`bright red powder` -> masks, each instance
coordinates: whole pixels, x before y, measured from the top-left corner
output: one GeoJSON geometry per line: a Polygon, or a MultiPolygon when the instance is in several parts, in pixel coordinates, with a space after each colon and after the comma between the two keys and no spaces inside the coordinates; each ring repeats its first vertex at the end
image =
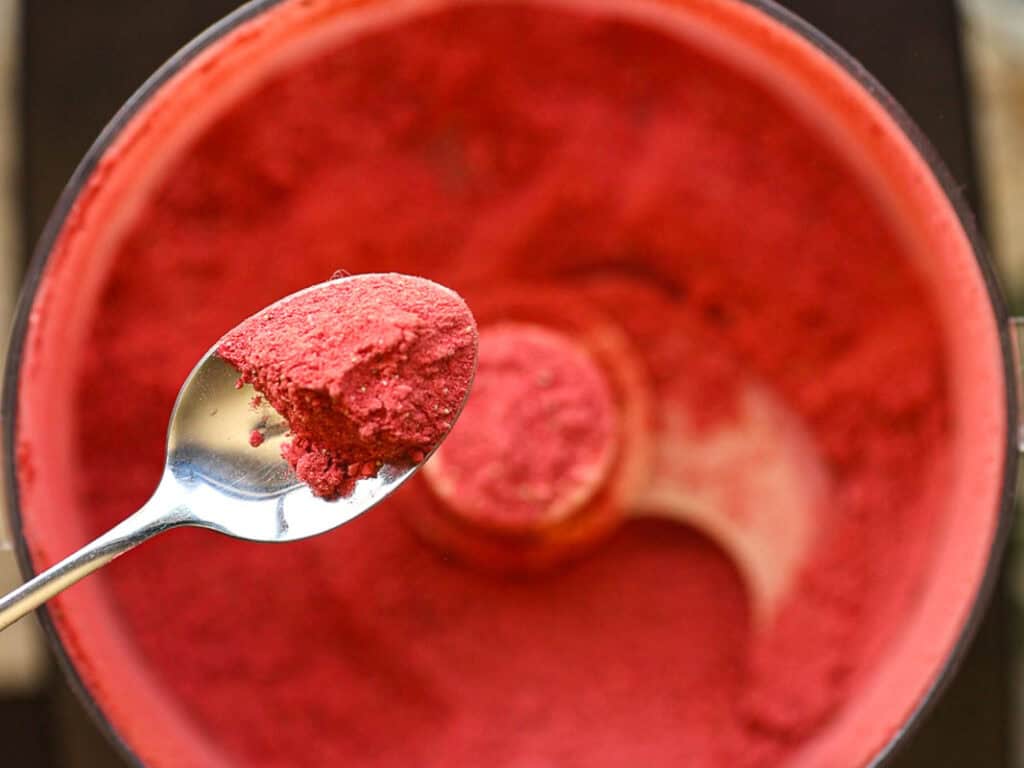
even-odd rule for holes
{"type": "Polygon", "coordinates": [[[271,306],[238,325],[219,342],[218,354],[239,369],[243,383],[251,383],[289,424],[291,438],[282,451],[298,476],[320,496],[334,499],[348,488],[352,479],[371,476],[385,463],[407,463],[433,449],[450,429],[468,393],[476,360],[477,325],[464,301],[453,292],[422,278],[392,274],[359,276],[317,286],[271,306]]]}
{"type": "Polygon", "coordinates": [[[558,521],[586,501],[601,484],[614,456],[617,435],[615,405],[606,380],[586,352],[552,331],[530,325],[502,324],[487,328],[481,340],[482,353],[474,385],[474,393],[467,405],[463,421],[427,465],[427,477],[452,509],[477,523],[516,530],[558,521]]]}
{"type": "MultiPolygon", "coordinates": [[[[948,407],[938,321],[882,206],[813,126],[745,76],[655,31],[627,22],[530,6],[453,7],[329,48],[263,83],[196,139],[142,206],[115,254],[91,327],[75,412],[83,515],[94,534],[121,520],[148,497],[162,472],[165,422],[180,382],[210,340],[287,290],[298,290],[342,263],[353,271],[412,270],[449,283],[472,303],[513,280],[600,307],[633,342],[657,400],[671,399],[712,425],[733,412],[735,371],[757,378],[804,422],[831,477],[826,533],[772,625],[752,633],[740,581],[730,563],[707,539],[668,523],[634,522],[571,567],[530,579],[505,579],[454,565],[410,532],[405,522],[433,496],[419,479],[339,533],[284,547],[258,547],[193,530],[159,538],[141,556],[119,559],[100,576],[140,656],[183,713],[239,765],[446,766],[772,766],[784,761],[841,706],[914,579],[904,543],[922,537],[937,509],[922,500],[929,474],[945,455],[948,407]],[[272,254],[254,269],[249,253],[272,254]]],[[[135,694],[101,689],[100,698],[135,694]]]]}
{"type": "Polygon", "coordinates": [[[253,429],[250,433],[249,439],[250,447],[257,448],[262,445],[265,440],[265,435],[260,429],[253,429]]]}

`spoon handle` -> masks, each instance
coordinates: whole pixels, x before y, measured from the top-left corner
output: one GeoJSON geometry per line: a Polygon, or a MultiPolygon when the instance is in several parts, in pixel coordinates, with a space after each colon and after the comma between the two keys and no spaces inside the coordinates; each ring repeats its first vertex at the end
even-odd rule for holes
{"type": "Polygon", "coordinates": [[[6,595],[0,599],[0,631],[12,624],[57,594],[144,541],[161,532],[187,523],[190,519],[187,508],[170,506],[160,501],[160,492],[135,513],[99,537],[6,595]]]}

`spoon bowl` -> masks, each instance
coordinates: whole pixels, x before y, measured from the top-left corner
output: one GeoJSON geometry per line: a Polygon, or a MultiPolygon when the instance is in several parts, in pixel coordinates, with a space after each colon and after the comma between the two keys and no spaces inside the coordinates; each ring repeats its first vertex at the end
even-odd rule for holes
{"type": "Polygon", "coordinates": [[[313,494],[309,487],[300,481],[280,452],[288,430],[287,421],[249,384],[238,387],[238,371],[212,349],[195,367],[181,388],[168,428],[166,468],[157,492],[185,501],[193,517],[181,523],[206,528],[241,539],[263,542],[289,542],[324,533],[356,518],[390,494],[416,471],[422,463],[384,464],[375,476],[354,480],[350,492],[330,502],[313,494]],[[263,436],[263,442],[254,447],[248,439],[255,429],[263,436]]]}

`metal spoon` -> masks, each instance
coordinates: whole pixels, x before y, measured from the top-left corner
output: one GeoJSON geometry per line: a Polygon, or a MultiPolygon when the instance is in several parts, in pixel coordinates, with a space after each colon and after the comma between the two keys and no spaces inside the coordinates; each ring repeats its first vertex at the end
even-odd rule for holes
{"type": "Polygon", "coordinates": [[[138,511],[95,540],[0,599],[0,631],[68,587],[154,535],[182,526],[206,528],[237,538],[261,542],[289,542],[324,533],[358,517],[389,495],[418,470],[429,454],[417,463],[403,466],[385,464],[376,476],[357,480],[350,494],[327,502],[298,480],[279,451],[288,428],[283,418],[262,399],[254,407],[256,393],[250,384],[237,389],[238,372],[213,349],[196,365],[181,388],[169,424],[165,470],[155,493],[138,511]],[[248,439],[255,428],[265,435],[264,442],[254,449],[248,439]]]}

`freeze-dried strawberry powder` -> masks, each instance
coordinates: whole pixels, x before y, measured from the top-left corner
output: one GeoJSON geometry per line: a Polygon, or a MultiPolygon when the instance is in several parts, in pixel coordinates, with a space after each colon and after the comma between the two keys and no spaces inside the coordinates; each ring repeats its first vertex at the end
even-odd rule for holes
{"type": "MultiPolygon", "coordinates": [[[[669,34],[654,20],[539,3],[446,5],[331,38],[240,91],[175,154],[153,156],[148,180],[103,263],[102,287],[84,322],[83,363],[69,368],[78,406],[62,432],[74,434],[73,506],[34,505],[26,530],[38,564],[64,554],[45,510],[57,507],[97,535],[146,501],[162,473],[166,421],[182,379],[210,343],[260,308],[343,267],[353,273],[412,272],[450,286],[476,308],[511,284],[551,298],[551,330],[575,340],[557,313],[584,304],[625,339],[642,369],[636,382],[654,406],[688,414],[696,429],[713,430],[735,418],[740,380],[753,380],[801,424],[826,475],[827,496],[813,553],[767,624],[755,625],[737,568],[707,537],[674,522],[633,521],[560,568],[529,576],[491,574],[418,537],[409,522],[436,499],[423,476],[338,532],[286,546],[258,546],[192,530],[163,535],[57,601],[57,620],[88,686],[134,751],[161,768],[202,745],[226,763],[250,767],[352,765],[380,768],[782,766],[847,710],[882,651],[897,642],[920,593],[939,524],[949,519],[945,468],[969,464],[956,450],[949,330],[889,204],[864,181],[854,148],[834,144],[820,122],[740,67],[669,34]],[[100,590],[128,650],[105,657],[69,610],[89,590],[100,590]],[[140,670],[147,686],[115,684],[109,670],[140,670]]],[[[272,38],[269,24],[249,27],[179,77],[207,79],[212,100],[234,50],[272,38]]],[[[46,474],[34,445],[53,435],[20,433],[19,482],[26,498],[46,474]]],[[[50,282],[40,302],[86,301],[89,287],[50,282]]],[[[130,148],[106,157],[88,194],[100,195],[130,148]]],[[[480,324],[540,323],[513,302],[480,324]]],[[[66,256],[100,221],[71,217],[66,256]]],[[[331,3],[285,3],[279,12],[330,16],[331,3]]],[[[133,141],[176,126],[157,120],[138,125],[133,141]]],[[[958,301],[970,282],[963,278],[941,301],[958,301]]],[[[36,368],[22,368],[24,397],[36,368]]]]}
{"type": "Polygon", "coordinates": [[[323,498],[335,498],[350,488],[353,480],[376,475],[383,464],[411,464],[422,460],[449,431],[468,393],[476,358],[477,330],[472,314],[459,295],[428,280],[399,274],[370,274],[327,283],[280,301],[239,324],[218,343],[217,353],[240,371],[240,382],[251,383],[285,419],[291,432],[282,452],[301,479],[323,498]]]}

